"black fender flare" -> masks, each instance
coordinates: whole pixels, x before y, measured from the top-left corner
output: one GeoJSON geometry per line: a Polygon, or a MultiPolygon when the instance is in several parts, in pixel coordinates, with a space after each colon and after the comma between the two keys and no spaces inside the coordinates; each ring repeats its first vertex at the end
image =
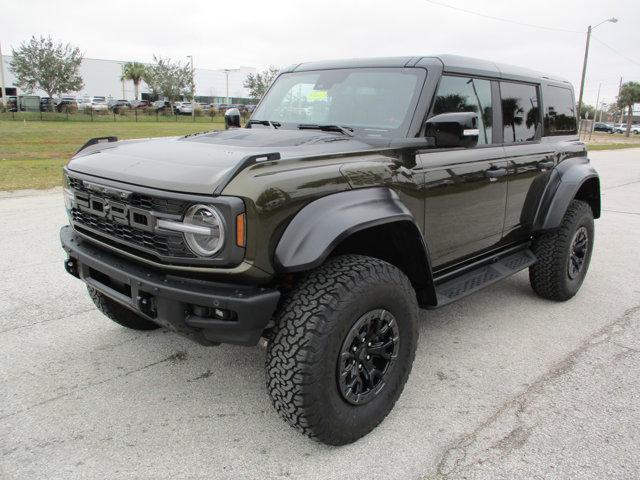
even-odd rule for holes
{"type": "Polygon", "coordinates": [[[562,162],[553,170],[538,209],[533,226],[533,231],[544,230],[551,230],[559,227],[570,203],[574,199],[581,188],[586,182],[595,179],[596,185],[596,193],[594,213],[595,218],[600,217],[600,191],[599,176],[586,157],[575,157],[562,162]]]}
{"type": "MultiPolygon", "coordinates": [[[[415,225],[414,217],[395,192],[387,187],[375,187],[345,191],[323,197],[308,204],[300,210],[287,226],[275,250],[274,264],[279,271],[290,272],[304,271],[319,266],[342,240],[361,230],[391,222],[408,221],[415,225]]],[[[416,230],[420,231],[416,224],[416,230]]]]}

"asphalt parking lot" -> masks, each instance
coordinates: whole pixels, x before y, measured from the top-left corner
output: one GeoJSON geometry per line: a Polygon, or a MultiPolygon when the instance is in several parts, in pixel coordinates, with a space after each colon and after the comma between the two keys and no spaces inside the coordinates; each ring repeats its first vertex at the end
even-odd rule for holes
{"type": "Polygon", "coordinates": [[[228,346],[203,348],[164,331],[145,333],[129,331],[104,318],[93,307],[82,284],[64,272],[57,230],[66,221],[60,192],[0,194],[0,400],[0,477],[10,479],[77,478],[172,478],[426,479],[431,478],[640,478],[640,180],[640,149],[595,152],[591,155],[603,181],[603,216],[596,224],[596,245],[589,275],[578,297],[565,304],[538,299],[529,288],[527,273],[522,273],[441,310],[424,312],[414,369],[404,392],[392,413],[373,433],[354,444],[338,448],[321,445],[293,431],[273,411],[264,386],[264,349],[228,346]]]}

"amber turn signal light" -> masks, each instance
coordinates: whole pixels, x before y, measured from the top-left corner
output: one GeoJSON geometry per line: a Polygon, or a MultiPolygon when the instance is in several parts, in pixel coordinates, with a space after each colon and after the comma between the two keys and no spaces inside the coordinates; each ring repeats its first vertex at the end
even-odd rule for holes
{"type": "Polygon", "coordinates": [[[236,220],[236,242],[237,246],[242,247],[246,247],[246,218],[244,213],[237,215],[236,220]]]}

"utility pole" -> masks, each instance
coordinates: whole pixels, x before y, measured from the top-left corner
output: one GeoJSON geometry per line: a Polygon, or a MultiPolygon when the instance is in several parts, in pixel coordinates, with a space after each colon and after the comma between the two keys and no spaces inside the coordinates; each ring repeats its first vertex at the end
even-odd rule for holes
{"type": "MultiPolygon", "coordinates": [[[[619,88],[618,95],[618,99],[620,98],[622,86],[623,78],[624,77],[620,77],[619,88]]],[[[623,123],[623,121],[624,107],[620,107],[620,122],[618,123],[623,123]]]]}
{"type": "Polygon", "coordinates": [[[0,93],[2,97],[2,102],[5,106],[7,102],[6,95],[5,81],[4,72],[4,61],[2,56],[2,52],[1,45],[0,43],[0,93]]]}
{"type": "Polygon", "coordinates": [[[586,41],[583,64],[581,79],[581,84],[580,88],[579,99],[577,109],[578,121],[580,121],[581,116],[581,112],[585,82],[586,72],[591,34],[593,30],[604,23],[609,22],[613,23],[617,23],[618,19],[614,17],[608,19],[601,22],[593,27],[589,25],[587,30],[586,41]]]}
{"type": "Polygon", "coordinates": [[[224,70],[226,77],[226,103],[228,106],[230,102],[229,95],[229,75],[230,69],[224,69],[224,70]]]}

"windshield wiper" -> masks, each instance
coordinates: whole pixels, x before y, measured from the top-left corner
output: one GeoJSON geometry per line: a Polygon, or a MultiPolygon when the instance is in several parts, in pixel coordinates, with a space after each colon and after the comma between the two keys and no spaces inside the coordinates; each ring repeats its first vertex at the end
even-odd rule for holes
{"type": "Polygon", "coordinates": [[[269,126],[275,129],[276,129],[282,125],[279,122],[266,120],[259,120],[253,119],[248,121],[249,124],[258,124],[260,125],[269,126]]]}
{"type": "Polygon", "coordinates": [[[353,128],[343,126],[335,125],[328,125],[306,124],[299,124],[298,127],[300,129],[317,129],[323,131],[328,131],[339,132],[350,137],[354,137],[353,128]]]}

